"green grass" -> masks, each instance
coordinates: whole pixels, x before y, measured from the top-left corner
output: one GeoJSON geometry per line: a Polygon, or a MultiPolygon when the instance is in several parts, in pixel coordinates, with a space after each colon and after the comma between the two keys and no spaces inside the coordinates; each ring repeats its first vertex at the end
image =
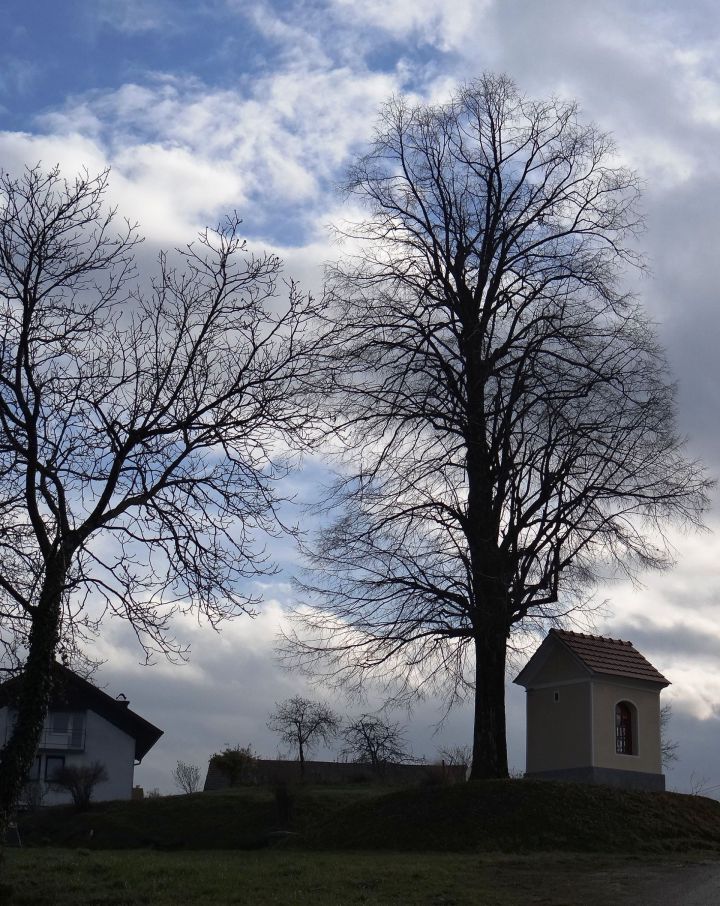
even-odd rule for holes
{"type": "Polygon", "coordinates": [[[495,781],[455,786],[389,790],[383,786],[299,787],[292,791],[293,809],[287,822],[271,789],[254,788],[132,802],[97,804],[85,815],[61,808],[43,810],[22,820],[23,849],[6,849],[0,886],[1,906],[73,905],[144,906],[249,904],[253,906],[375,904],[434,906],[540,906],[601,905],[618,902],[643,879],[653,892],[683,880],[690,850],[716,859],[720,853],[720,803],[699,797],[625,792],[598,787],[518,781],[495,781]],[[277,835],[279,829],[292,829],[292,836],[277,835]]]}
{"type": "Polygon", "coordinates": [[[288,816],[279,806],[272,789],[247,787],[225,792],[99,804],[83,815],[64,808],[45,809],[23,819],[19,825],[25,846],[64,846],[97,849],[150,848],[162,850],[260,849],[271,846],[324,850],[381,850],[451,852],[527,852],[557,850],[567,852],[669,853],[696,850],[720,853],[720,802],[693,796],[635,792],[573,784],[509,780],[391,790],[379,785],[297,787],[290,791],[292,807],[288,816]]]}
{"type": "Polygon", "coordinates": [[[456,786],[400,790],[369,802],[355,802],[307,830],[305,845],[318,849],[428,850],[436,852],[497,851],[517,853],[533,851],[655,853],[701,850],[720,853],[720,801],[671,793],[644,793],[577,784],[505,780],[463,784],[456,786]]]}
{"type": "Polygon", "coordinates": [[[634,862],[610,857],[571,857],[548,854],[517,858],[428,853],[418,854],[377,853],[231,852],[162,853],[149,851],[93,852],[86,850],[26,849],[7,851],[3,880],[6,885],[3,906],[78,906],[154,906],[246,904],[250,906],[284,906],[288,904],[311,904],[315,906],[344,906],[352,904],[394,904],[400,906],[530,906],[536,904],[603,906],[609,902],[620,902],[629,885],[636,890],[639,876],[672,870],[672,866],[634,862]]]}
{"type": "Polygon", "coordinates": [[[20,829],[24,846],[64,846],[100,849],[148,848],[169,849],[253,849],[265,847],[284,829],[303,835],[312,827],[322,824],[340,809],[387,793],[387,786],[357,784],[345,787],[315,786],[290,788],[291,808],[289,818],[279,806],[273,788],[246,787],[220,792],[93,804],[87,813],[78,813],[70,807],[46,808],[20,818],[20,829]]]}

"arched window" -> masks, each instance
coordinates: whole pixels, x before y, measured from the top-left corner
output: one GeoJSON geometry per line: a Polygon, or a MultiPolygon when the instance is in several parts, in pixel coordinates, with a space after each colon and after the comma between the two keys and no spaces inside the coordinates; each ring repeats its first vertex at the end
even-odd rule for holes
{"type": "Polygon", "coordinates": [[[616,753],[619,754],[631,755],[635,753],[633,734],[633,707],[629,702],[622,701],[617,704],[615,710],[616,736],[616,753]]]}

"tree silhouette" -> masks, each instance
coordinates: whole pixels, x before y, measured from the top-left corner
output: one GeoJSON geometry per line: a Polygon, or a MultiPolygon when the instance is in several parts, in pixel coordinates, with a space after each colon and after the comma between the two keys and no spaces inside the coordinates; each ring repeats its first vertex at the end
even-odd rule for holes
{"type": "Polygon", "coordinates": [[[279,734],[283,742],[297,750],[300,766],[301,776],[305,776],[305,753],[320,742],[327,744],[337,735],[341,720],[330,708],[320,703],[311,701],[300,696],[295,696],[277,705],[268,722],[268,728],[279,734]]]}
{"type": "Polygon", "coordinates": [[[24,676],[14,729],[0,755],[0,817],[5,821],[32,762],[49,700],[53,659],[98,629],[105,612],[128,621],[147,655],[183,653],[171,630],[174,615],[193,611],[214,626],[228,616],[252,612],[258,600],[244,592],[242,580],[270,569],[255,541],[257,533],[278,531],[275,485],[289,467],[282,451],[305,438],[315,403],[307,389],[317,380],[314,343],[307,329],[314,316],[315,305],[290,283],[286,301],[278,298],[279,261],[274,255],[252,255],[239,237],[240,221],[235,216],[174,255],[161,254],[158,273],[147,291],[133,286],[136,231],[129,224],[115,234],[116,213],[106,208],[107,173],[64,180],[57,169],[44,173],[38,166],[17,178],[0,175],[0,615],[6,654],[20,654],[24,676]]]}
{"type": "Polygon", "coordinates": [[[686,461],[674,421],[674,391],[650,321],[619,283],[625,265],[641,266],[632,240],[640,225],[637,176],[617,164],[611,139],[580,120],[574,103],[529,100],[505,77],[487,76],[461,89],[447,104],[425,107],[395,98],[384,108],[372,147],[351,169],[346,191],[366,209],[366,219],[342,228],[356,251],[330,270],[327,348],[336,364],[335,415],[347,458],[327,507],[333,521],[308,550],[309,568],[300,582],[303,604],[283,647],[289,662],[357,690],[372,676],[400,701],[429,689],[444,692],[449,705],[468,694],[474,698],[472,778],[507,776],[504,688],[508,639],[515,633],[565,618],[586,601],[599,577],[669,566],[672,556],[663,531],[669,520],[698,525],[710,483],[697,463],[686,461]]]}
{"type": "Polygon", "coordinates": [[[376,715],[364,714],[351,720],[343,730],[342,734],[345,744],[343,755],[355,761],[370,764],[377,775],[382,776],[388,764],[399,764],[407,762],[410,756],[407,750],[404,729],[399,723],[386,720],[376,715]]]}

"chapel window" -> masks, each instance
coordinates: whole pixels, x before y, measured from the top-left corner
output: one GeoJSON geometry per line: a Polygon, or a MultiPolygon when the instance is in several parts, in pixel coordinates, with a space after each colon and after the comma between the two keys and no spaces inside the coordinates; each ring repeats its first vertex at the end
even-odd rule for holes
{"type": "Polygon", "coordinates": [[[631,755],[635,753],[633,734],[633,710],[631,705],[627,702],[620,702],[616,705],[615,712],[616,734],[616,754],[631,755]]]}

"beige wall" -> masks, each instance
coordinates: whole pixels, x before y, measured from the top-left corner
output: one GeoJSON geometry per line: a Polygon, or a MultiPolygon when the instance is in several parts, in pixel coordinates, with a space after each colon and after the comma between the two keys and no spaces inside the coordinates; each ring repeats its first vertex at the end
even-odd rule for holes
{"type": "Polygon", "coordinates": [[[660,711],[659,690],[621,683],[594,681],[593,688],[594,752],[592,765],[600,767],[655,773],[662,773],[660,734],[660,711]],[[627,701],[634,705],[637,711],[637,723],[635,737],[637,755],[618,755],[615,750],[615,706],[620,701],[627,701]]]}
{"type": "Polygon", "coordinates": [[[588,672],[571,653],[556,643],[551,652],[542,666],[533,677],[532,682],[533,687],[546,683],[564,682],[585,679],[589,676],[588,672]]]}
{"type": "Polygon", "coordinates": [[[527,689],[527,773],[587,766],[591,765],[591,684],[586,680],[581,682],[538,689],[527,689]],[[558,702],[554,700],[554,692],[558,692],[558,702]]]}

